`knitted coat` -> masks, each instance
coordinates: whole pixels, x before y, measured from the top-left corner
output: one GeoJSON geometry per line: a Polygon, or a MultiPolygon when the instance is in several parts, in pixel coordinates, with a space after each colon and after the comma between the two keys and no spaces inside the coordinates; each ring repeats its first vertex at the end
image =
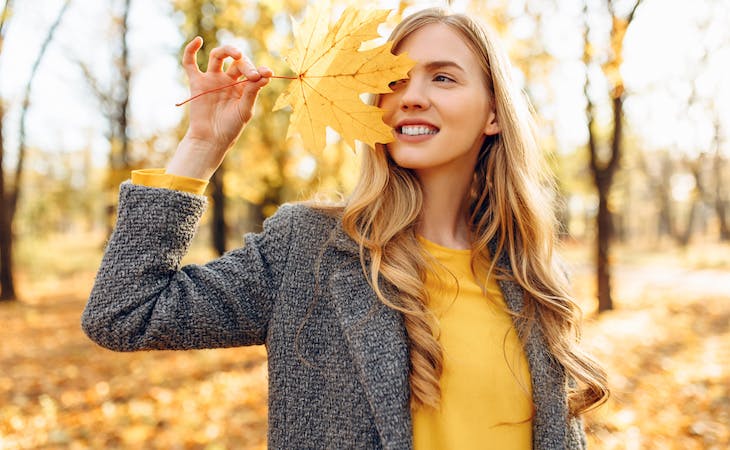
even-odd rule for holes
{"type": "MultiPolygon", "coordinates": [[[[357,244],[346,235],[337,219],[304,205],[286,205],[265,222],[263,232],[246,236],[244,246],[206,264],[179,267],[207,203],[204,196],[125,183],[121,187],[117,225],[108,244],[82,319],[82,328],[99,345],[117,351],[160,349],[193,349],[265,344],[268,352],[269,386],[269,413],[268,446],[273,449],[329,448],[408,449],[413,447],[409,391],[409,361],[408,340],[401,314],[383,305],[374,294],[361,268],[357,244]]],[[[567,418],[565,373],[550,355],[539,332],[531,334],[524,347],[530,366],[535,410],[533,420],[533,449],[586,448],[580,420],[567,418]]],[[[523,306],[523,290],[514,282],[500,282],[507,306],[518,312],[523,306]]]]}

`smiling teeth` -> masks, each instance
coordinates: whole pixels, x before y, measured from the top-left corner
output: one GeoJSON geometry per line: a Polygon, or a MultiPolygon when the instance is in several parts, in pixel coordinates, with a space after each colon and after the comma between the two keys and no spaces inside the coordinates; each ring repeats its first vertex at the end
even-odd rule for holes
{"type": "Polygon", "coordinates": [[[401,126],[401,134],[412,136],[423,135],[430,135],[435,134],[439,131],[430,127],[422,126],[401,126]]]}

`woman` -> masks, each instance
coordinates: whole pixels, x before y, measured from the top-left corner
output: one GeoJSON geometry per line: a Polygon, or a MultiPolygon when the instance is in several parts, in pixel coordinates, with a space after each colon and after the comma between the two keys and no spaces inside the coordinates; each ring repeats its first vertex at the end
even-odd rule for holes
{"type": "Polygon", "coordinates": [[[374,99],[384,110],[384,121],[393,128],[395,142],[363,151],[362,171],[354,192],[342,206],[286,205],[266,221],[263,233],[247,235],[245,246],[205,265],[179,267],[206,203],[199,193],[251,117],[257,92],[269,82],[270,69],[255,66],[231,46],[213,49],[206,74],[199,71],[195,60],[202,42],[198,37],[186,47],[183,60],[193,94],[223,85],[244,74],[251,82],[202,97],[190,104],[190,126],[165,172],[141,171],[121,187],[119,216],[83,317],[83,328],[96,343],[115,350],[208,348],[266,344],[269,362],[269,447],[274,448],[585,448],[579,414],[604,400],[607,394],[604,372],[577,348],[578,309],[568,293],[568,282],[552,258],[554,223],[527,104],[511,82],[509,62],[483,27],[466,17],[430,8],[406,18],[391,34],[395,53],[405,52],[417,62],[407,79],[391,82],[392,92],[374,99]],[[226,72],[221,67],[226,56],[235,59],[226,72]]]}

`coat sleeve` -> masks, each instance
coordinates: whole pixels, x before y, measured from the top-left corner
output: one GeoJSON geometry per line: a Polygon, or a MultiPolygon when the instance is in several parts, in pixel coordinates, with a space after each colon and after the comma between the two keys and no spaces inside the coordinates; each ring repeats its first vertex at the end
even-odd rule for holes
{"type": "Polygon", "coordinates": [[[206,205],[205,197],[177,191],[134,185],[125,182],[121,187],[117,225],[108,243],[87,304],[82,316],[82,328],[91,339],[102,346],[115,351],[209,348],[259,344],[264,342],[269,320],[286,265],[293,219],[292,207],[283,207],[265,223],[263,233],[246,235],[244,246],[204,265],[190,265],[180,268],[180,262],[187,250],[206,205]]]}

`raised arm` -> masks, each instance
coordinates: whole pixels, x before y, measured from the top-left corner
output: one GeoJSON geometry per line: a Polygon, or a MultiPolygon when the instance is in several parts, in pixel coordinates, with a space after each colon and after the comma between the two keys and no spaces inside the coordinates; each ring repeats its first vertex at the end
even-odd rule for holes
{"type": "MultiPolygon", "coordinates": [[[[172,190],[125,184],[121,188],[117,225],[110,239],[82,319],[82,327],[92,340],[110,349],[122,351],[145,349],[175,349],[220,347],[262,343],[266,334],[268,320],[288,254],[290,219],[285,210],[267,222],[265,233],[248,236],[245,247],[203,266],[179,267],[206,204],[205,197],[172,190]]],[[[195,58],[203,40],[197,37],[186,46],[183,57],[183,66],[189,80],[192,95],[227,85],[245,75],[247,82],[201,96],[189,103],[190,121],[188,129],[166,169],[168,174],[208,180],[217,168],[252,116],[258,91],[268,83],[272,71],[263,67],[257,68],[235,48],[228,46],[212,49],[206,72],[199,71],[195,58]],[[231,57],[234,61],[224,73],[222,69],[224,59],[231,57]]]]}
{"type": "Polygon", "coordinates": [[[225,86],[245,75],[248,81],[232,87],[212,92],[197,98],[189,103],[190,121],[188,129],[166,169],[167,173],[208,180],[219,166],[247,123],[253,117],[255,100],[260,89],[267,84],[272,73],[270,69],[263,67],[256,68],[253,63],[238,50],[231,46],[217,47],[211,51],[206,72],[201,72],[197,63],[197,53],[203,43],[202,38],[196,37],[185,47],[182,64],[189,81],[191,95],[225,86]],[[234,59],[225,73],[222,69],[224,60],[229,57],[234,59]]]}

